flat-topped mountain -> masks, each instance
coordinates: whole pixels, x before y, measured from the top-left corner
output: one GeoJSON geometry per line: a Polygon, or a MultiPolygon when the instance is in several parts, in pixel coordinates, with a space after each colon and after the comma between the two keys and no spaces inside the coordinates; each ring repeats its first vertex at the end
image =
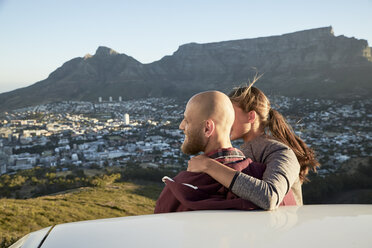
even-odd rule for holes
{"type": "Polygon", "coordinates": [[[16,108],[62,100],[80,100],[97,101],[99,96],[106,99],[110,96],[117,99],[120,95],[124,99],[163,96],[187,97],[196,92],[213,89],[221,90],[227,92],[233,87],[246,83],[257,72],[264,75],[256,85],[267,93],[313,98],[358,98],[371,96],[372,90],[372,60],[371,49],[368,45],[367,41],[343,36],[335,36],[331,27],[326,27],[276,36],[201,44],[193,43],[182,45],[173,55],[164,57],[160,60],[149,64],[143,64],[131,57],[117,52],[107,47],[99,47],[95,54],[72,59],[50,74],[48,78],[27,87],[0,94],[0,110],[4,111],[16,108]]]}

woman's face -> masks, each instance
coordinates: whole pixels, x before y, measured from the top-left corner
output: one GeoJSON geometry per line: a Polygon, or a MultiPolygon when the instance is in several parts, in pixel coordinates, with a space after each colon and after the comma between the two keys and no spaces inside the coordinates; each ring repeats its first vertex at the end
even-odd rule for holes
{"type": "Polygon", "coordinates": [[[233,106],[235,114],[235,119],[231,130],[230,137],[231,140],[241,139],[242,138],[250,131],[251,127],[250,123],[247,122],[248,118],[248,114],[246,113],[239,107],[234,103],[233,102],[233,106]]]}

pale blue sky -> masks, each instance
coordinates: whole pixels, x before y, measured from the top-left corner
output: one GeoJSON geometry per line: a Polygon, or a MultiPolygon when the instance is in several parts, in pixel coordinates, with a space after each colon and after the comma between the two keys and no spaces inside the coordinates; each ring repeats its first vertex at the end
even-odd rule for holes
{"type": "Polygon", "coordinates": [[[131,0],[114,1],[107,0],[0,0],[0,93],[29,85],[46,78],[53,71],[67,61],[75,57],[81,57],[88,53],[94,54],[98,46],[102,45],[133,57],[143,63],[150,63],[175,52],[180,45],[191,42],[202,43],[277,35],[308,29],[333,25],[335,35],[343,35],[368,40],[372,46],[372,0],[314,0],[310,1],[292,0],[259,0],[253,1],[247,0],[231,1],[223,0],[131,0]]]}

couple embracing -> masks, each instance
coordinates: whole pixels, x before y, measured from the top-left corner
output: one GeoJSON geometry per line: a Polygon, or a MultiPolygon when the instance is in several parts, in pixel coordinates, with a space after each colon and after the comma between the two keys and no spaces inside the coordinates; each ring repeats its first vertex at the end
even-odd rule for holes
{"type": "Polygon", "coordinates": [[[165,186],[156,203],[155,213],[182,211],[214,209],[233,209],[250,210],[257,209],[272,210],[281,205],[302,205],[302,195],[301,186],[310,170],[315,170],[319,164],[314,156],[314,152],[295,134],[282,115],[271,107],[268,99],[262,91],[252,85],[234,89],[228,96],[221,92],[215,91],[202,92],[193,96],[187,103],[183,119],[179,127],[185,133],[185,138],[181,148],[184,153],[191,155],[201,154],[190,159],[187,170],[180,173],[173,178],[164,177],[165,186]],[[240,149],[233,148],[230,140],[242,139],[244,143],[240,149]]]}

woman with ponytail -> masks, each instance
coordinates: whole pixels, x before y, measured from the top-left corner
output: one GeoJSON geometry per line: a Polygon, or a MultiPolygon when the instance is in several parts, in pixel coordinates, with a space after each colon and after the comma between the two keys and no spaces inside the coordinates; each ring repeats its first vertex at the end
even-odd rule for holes
{"type": "Polygon", "coordinates": [[[293,192],[297,205],[303,205],[301,187],[302,183],[306,181],[306,176],[310,170],[316,171],[316,167],[320,165],[315,158],[313,150],[308,147],[294,132],[283,116],[277,111],[271,108],[269,100],[262,91],[257,88],[252,86],[256,79],[249,86],[236,88],[229,95],[234,107],[235,115],[235,120],[231,132],[231,140],[243,139],[244,143],[241,148],[246,157],[251,158],[254,162],[258,162],[266,164],[266,169],[262,180],[257,179],[245,174],[236,172],[233,176],[229,170],[215,160],[211,159],[204,155],[201,155],[191,158],[188,165],[188,171],[197,172],[204,172],[208,174],[216,180],[228,187],[231,191],[240,197],[254,203],[258,206],[266,210],[271,210],[277,208],[290,189],[293,192]]]}

